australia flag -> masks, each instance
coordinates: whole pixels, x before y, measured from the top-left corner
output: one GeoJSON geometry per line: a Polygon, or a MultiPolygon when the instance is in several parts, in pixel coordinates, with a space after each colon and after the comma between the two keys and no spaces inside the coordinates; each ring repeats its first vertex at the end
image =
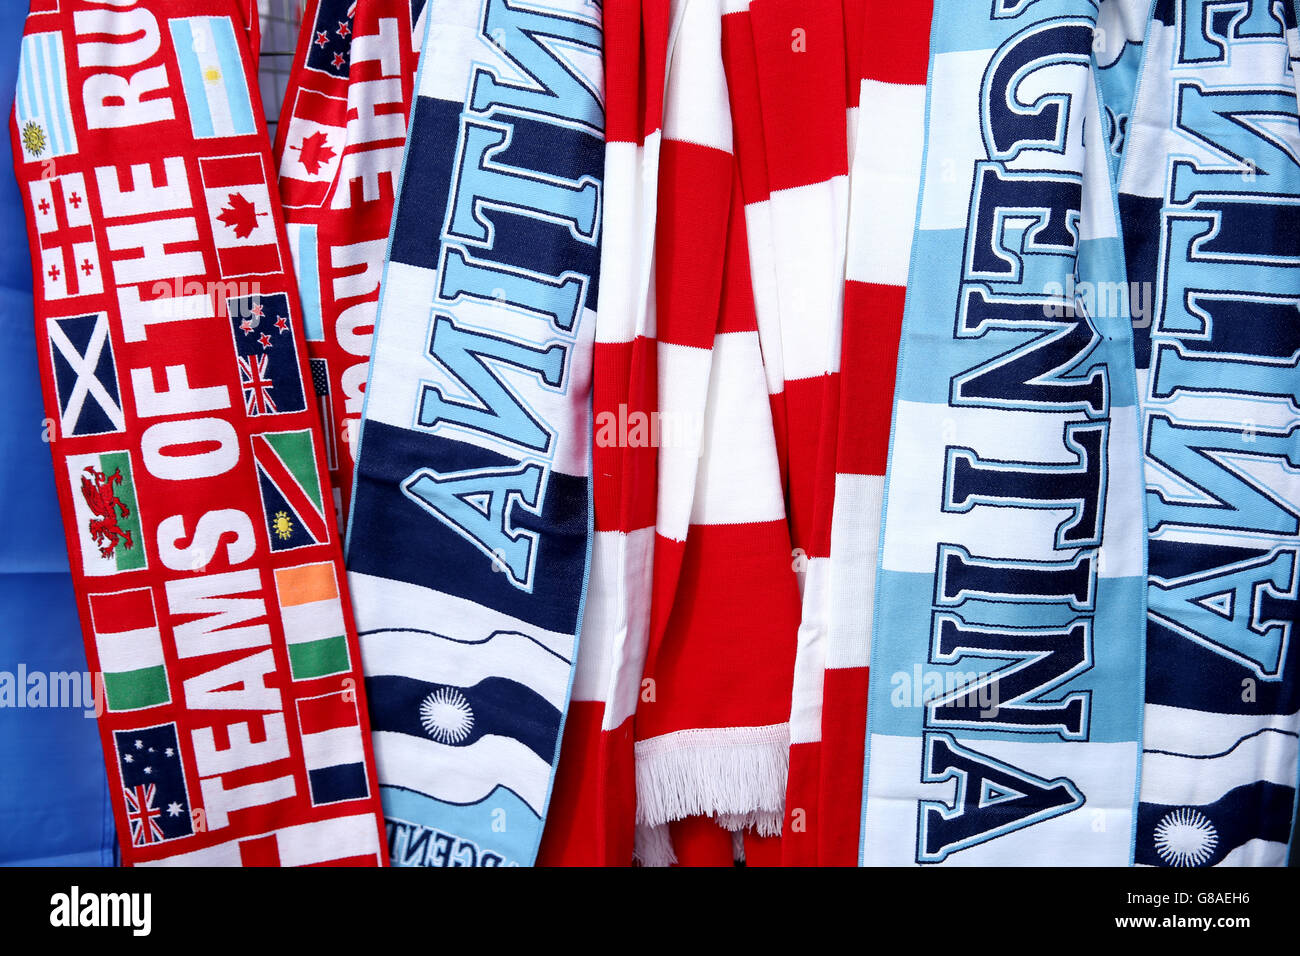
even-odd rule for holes
{"type": "Polygon", "coordinates": [[[146,846],[191,835],[194,831],[175,723],[167,723],[143,729],[115,731],[113,736],[132,842],[134,846],[146,846]]]}
{"type": "Polygon", "coordinates": [[[342,78],[348,77],[356,0],[317,0],[312,37],[306,60],[307,68],[342,78]]]}
{"type": "Polygon", "coordinates": [[[297,412],[306,409],[304,388],[300,371],[295,332],[289,311],[287,293],[227,298],[227,309],[231,324],[245,409],[249,416],[297,412]]]}

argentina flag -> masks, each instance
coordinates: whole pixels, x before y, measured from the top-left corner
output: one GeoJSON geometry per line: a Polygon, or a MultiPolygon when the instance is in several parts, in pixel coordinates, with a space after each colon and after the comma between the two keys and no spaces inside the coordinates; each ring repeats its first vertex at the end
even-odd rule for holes
{"type": "Polygon", "coordinates": [[[169,21],[192,129],[196,138],[218,138],[251,134],[257,130],[241,59],[240,43],[230,19],[225,17],[187,17],[169,21]]]}

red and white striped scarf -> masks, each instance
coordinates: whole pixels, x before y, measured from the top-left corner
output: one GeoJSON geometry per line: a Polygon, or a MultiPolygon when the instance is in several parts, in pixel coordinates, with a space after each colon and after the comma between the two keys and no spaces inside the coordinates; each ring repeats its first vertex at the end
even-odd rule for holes
{"type": "Polygon", "coordinates": [[[595,523],[591,579],[561,756],[538,865],[631,865],[636,807],[633,729],[649,635],[656,499],[658,412],[657,351],[652,277],[665,57],[668,35],[668,0],[611,4],[604,9],[606,138],[601,290],[596,331],[593,386],[595,437],[593,464],[595,523]]]}
{"type": "Polygon", "coordinates": [[[858,854],[870,647],[883,485],[888,447],[895,371],[920,179],[931,10],[930,0],[901,5],[887,0],[864,0],[860,23],[857,146],[853,153],[840,382],[840,408],[854,410],[840,418],[835,467],[834,511],[831,532],[830,617],[827,635],[821,718],[820,833],[817,861],[822,865],[853,866],[858,854]]]}
{"type": "Polygon", "coordinates": [[[779,833],[788,763],[788,718],[798,613],[798,597],[755,313],[739,172],[733,152],[731,119],[722,60],[720,4],[715,0],[687,0],[674,4],[665,102],[654,269],[659,359],[659,411],[672,436],[660,446],[651,637],[636,724],[638,855],[646,863],[672,862],[673,855],[665,824],[693,816],[712,816],[727,829],[779,833]]]}

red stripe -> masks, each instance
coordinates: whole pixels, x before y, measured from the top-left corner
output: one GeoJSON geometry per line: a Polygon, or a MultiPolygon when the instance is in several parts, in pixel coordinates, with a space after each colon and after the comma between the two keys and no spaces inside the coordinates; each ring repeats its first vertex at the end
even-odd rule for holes
{"type": "Polygon", "coordinates": [[[818,838],[820,814],[818,805],[820,742],[806,742],[791,745],[785,814],[781,844],[782,866],[817,866],[818,838]]]}
{"type": "Polygon", "coordinates": [[[147,587],[113,594],[89,595],[90,606],[94,631],[98,634],[111,634],[156,627],[157,625],[151,590],[147,587]]]}
{"type": "Polygon", "coordinates": [[[280,259],[278,246],[275,244],[238,246],[217,249],[220,271],[223,277],[233,277],[249,275],[274,275],[283,271],[280,259]]]}
{"type": "Polygon", "coordinates": [[[838,0],[754,0],[751,13],[768,153],[770,185],[773,191],[822,182],[838,175],[847,175],[847,131],[845,122],[843,17],[838,0]]]}
{"type": "Polygon", "coordinates": [[[643,90],[641,84],[643,73],[640,60],[641,36],[640,3],[615,3],[602,13],[605,61],[606,124],[605,131],[607,142],[641,142],[640,125],[643,90]]]}
{"type": "Polygon", "coordinates": [[[358,726],[358,717],[355,701],[345,699],[346,690],[320,697],[300,699],[297,703],[299,721],[303,735],[316,734],[335,729],[358,726]]]}
{"type": "Polygon", "coordinates": [[[277,839],[274,833],[257,838],[241,841],[238,846],[242,864],[246,867],[279,867],[280,863],[277,839]]]}
{"type": "Polygon", "coordinates": [[[711,349],[716,328],[730,203],[733,155],[714,148],[665,139],[661,152],[656,248],[657,341],[711,349]]]}
{"type": "Polygon", "coordinates": [[[852,410],[852,420],[841,430],[839,456],[836,467],[839,473],[885,475],[900,333],[906,294],[906,288],[849,281],[846,286],[841,379],[843,408],[852,410]]]}
{"type": "Polygon", "coordinates": [[[765,201],[770,195],[762,118],[762,104],[759,92],[758,71],[754,49],[752,27],[748,12],[727,14],[722,19],[722,49],[727,78],[736,153],[739,162],[745,204],[765,201]]]}
{"type": "Polygon", "coordinates": [[[677,865],[687,867],[734,867],[735,863],[732,834],[717,824],[713,817],[693,816],[680,820],[672,821],[669,825],[674,852],[677,858],[677,865]]]}
{"type": "Polygon", "coordinates": [[[905,4],[894,0],[868,0],[864,21],[863,77],[891,83],[917,85],[924,84],[927,80],[932,7],[932,0],[909,0],[905,4]]]}
{"type": "Polygon", "coordinates": [[[205,188],[231,188],[255,184],[268,185],[268,179],[260,156],[252,154],[238,156],[220,157],[199,160],[202,180],[205,188]]]}
{"type": "Polygon", "coordinates": [[[869,676],[868,667],[854,668],[828,668],[824,673],[820,786],[821,791],[818,862],[824,866],[855,866],[857,862],[863,782],[863,763],[869,676]]]}
{"type": "Polygon", "coordinates": [[[263,436],[254,436],[253,447],[255,461],[301,519],[309,532],[319,544],[328,541],[327,527],[323,516],[263,436]]]}

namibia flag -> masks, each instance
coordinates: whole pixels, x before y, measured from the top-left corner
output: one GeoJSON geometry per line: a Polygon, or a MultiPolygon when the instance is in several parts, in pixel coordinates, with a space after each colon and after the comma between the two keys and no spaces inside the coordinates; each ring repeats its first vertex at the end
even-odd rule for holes
{"type": "Polygon", "coordinates": [[[272,551],[286,551],[327,542],[329,537],[321,486],[311,430],[264,433],[253,437],[252,443],[266,528],[272,551]]]}

